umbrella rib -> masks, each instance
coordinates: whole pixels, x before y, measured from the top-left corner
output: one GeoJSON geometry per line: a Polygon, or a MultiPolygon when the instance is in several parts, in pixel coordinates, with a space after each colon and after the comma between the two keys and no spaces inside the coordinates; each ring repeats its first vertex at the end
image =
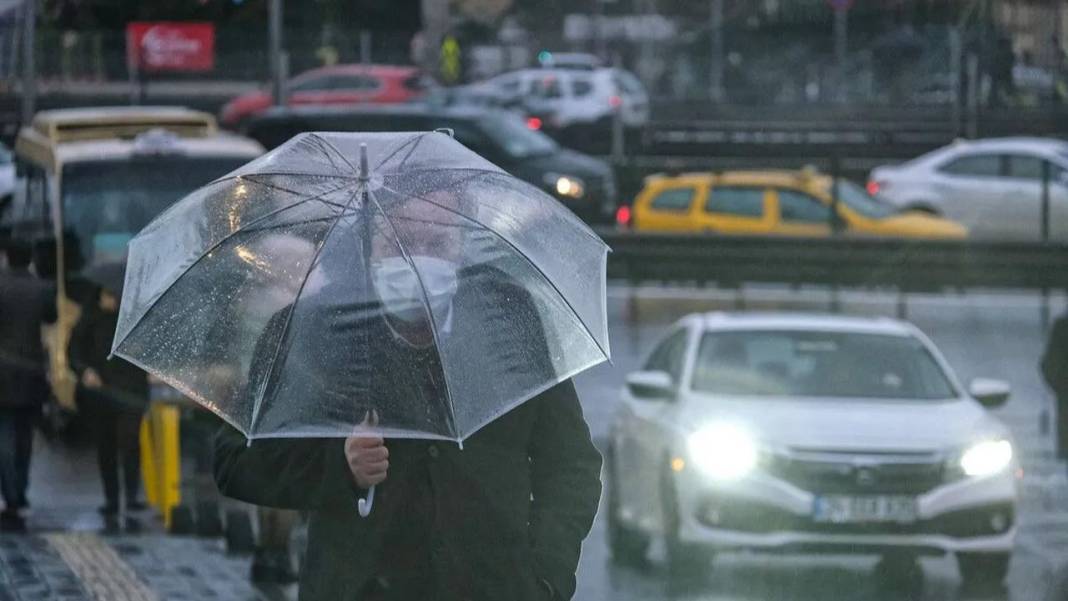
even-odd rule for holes
{"type": "MultiPolygon", "coordinates": [[[[357,169],[343,154],[339,149],[330,142],[316,133],[311,133],[310,136],[315,138],[318,141],[326,148],[333,151],[340,159],[346,163],[352,173],[357,173],[357,169]]],[[[333,161],[330,162],[333,166],[333,161]]],[[[340,170],[338,170],[339,174],[340,170]]]]}
{"type": "Polygon", "coordinates": [[[204,187],[223,182],[239,179],[251,179],[254,176],[286,176],[309,177],[332,179],[342,179],[353,180],[357,177],[338,174],[325,174],[292,172],[255,172],[253,173],[246,173],[235,175],[223,176],[205,185],[204,187]]]}
{"type": "MultiPolygon", "coordinates": [[[[472,171],[471,179],[483,174],[513,179],[518,179],[506,172],[479,168],[468,168],[464,167],[456,168],[421,168],[407,169],[403,173],[395,171],[388,171],[383,175],[397,177],[416,172],[437,172],[472,171]]],[[[576,225],[580,226],[581,230],[591,237],[603,243],[603,240],[584,222],[579,221],[576,225]]],[[[399,192],[403,194],[409,194],[397,190],[384,183],[383,186],[388,188],[395,192],[399,192]]],[[[530,186],[542,194],[545,194],[528,182],[522,181],[523,184],[530,186]]],[[[451,184],[450,187],[468,181],[465,180],[451,184]]],[[[563,208],[564,211],[571,212],[567,209],[563,208]]],[[[443,185],[440,189],[446,189],[443,185]]],[[[553,201],[559,203],[550,197],[553,201]]]]}
{"type": "MultiPolygon", "coordinates": [[[[503,242],[522,258],[548,283],[576,317],[600,351],[606,358],[610,356],[600,342],[593,334],[589,326],[576,310],[570,301],[540,267],[510,241],[492,228],[478,220],[452,208],[440,203],[416,194],[401,192],[390,187],[382,186],[386,189],[398,194],[416,198],[445,210],[476,224],[503,242]]],[[[594,237],[599,241],[601,239],[594,237]]]]}
{"type": "MultiPolygon", "coordinates": [[[[439,362],[441,362],[441,344],[439,338],[437,325],[423,280],[404,244],[398,231],[389,216],[382,207],[369,189],[366,196],[381,215],[392,232],[398,248],[416,277],[424,302],[424,306],[430,321],[430,327],[433,338],[435,351],[438,355],[439,362]]],[[[444,366],[442,364],[442,371],[449,412],[450,430],[454,435],[458,435],[455,406],[444,366]]]]}
{"type": "MultiPolygon", "coordinates": [[[[301,192],[255,179],[245,176],[247,180],[255,184],[268,188],[299,196],[302,194],[301,192]]],[[[317,200],[322,203],[344,210],[346,205],[341,203],[326,201],[321,196],[318,198],[311,197],[307,200],[317,200]]],[[[331,192],[339,190],[346,186],[340,186],[325,193],[328,194],[331,192]]],[[[345,178],[355,182],[355,178],[345,178]]],[[[339,176],[331,176],[334,177],[341,177],[339,176]]]]}
{"type": "MultiPolygon", "coordinates": [[[[254,436],[254,432],[264,401],[264,396],[274,378],[275,366],[279,357],[293,317],[310,275],[317,265],[320,256],[334,230],[347,212],[343,210],[329,227],[314,254],[307,270],[302,279],[289,312],[282,327],[278,342],[266,372],[263,384],[257,394],[258,401],[254,406],[248,429],[249,437],[254,436]]],[[[346,204],[346,209],[351,208],[361,189],[357,185],[346,204]]]]}
{"type": "Polygon", "coordinates": [[[342,189],[346,186],[341,186],[316,197],[304,198],[290,205],[284,206],[269,212],[232,231],[221,238],[204,251],[175,279],[149,301],[148,306],[134,324],[130,326],[123,338],[113,343],[113,349],[117,349],[128,338],[160,300],[181,278],[198,264],[206,257],[232,237],[272,217],[342,189]]]}
{"type": "Polygon", "coordinates": [[[375,165],[376,170],[380,168],[388,161],[398,154],[402,150],[414,142],[420,139],[427,134],[423,133],[416,133],[409,138],[402,144],[401,144],[375,165]]]}

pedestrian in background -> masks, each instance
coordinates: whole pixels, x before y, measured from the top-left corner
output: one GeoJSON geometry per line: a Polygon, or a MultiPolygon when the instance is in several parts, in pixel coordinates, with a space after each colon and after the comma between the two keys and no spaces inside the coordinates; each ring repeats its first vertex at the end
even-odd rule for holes
{"type": "Polygon", "coordinates": [[[146,374],[139,368],[119,358],[108,359],[118,318],[119,298],[121,294],[121,265],[104,267],[119,273],[98,276],[99,280],[111,282],[101,287],[95,303],[87,304],[72,335],[70,347],[71,364],[79,378],[78,395],[79,408],[90,418],[96,440],[98,462],[106,501],[99,511],[108,518],[117,515],[120,509],[120,471],[126,511],[137,511],[145,508],[139,499],[140,483],[140,425],[148,400],[149,386],[146,374]]]}
{"type": "Polygon", "coordinates": [[[1055,394],[1057,401],[1057,456],[1061,459],[1068,459],[1068,313],[1060,317],[1054,322],[1041,363],[1041,370],[1048,385],[1055,394]]]}
{"type": "Polygon", "coordinates": [[[28,506],[27,494],[34,424],[48,393],[46,374],[46,358],[42,342],[42,326],[55,320],[53,287],[35,276],[29,269],[33,250],[27,245],[11,241],[5,247],[6,269],[0,273],[0,486],[6,507],[0,515],[0,530],[19,531],[26,527],[20,511],[28,506]]]}

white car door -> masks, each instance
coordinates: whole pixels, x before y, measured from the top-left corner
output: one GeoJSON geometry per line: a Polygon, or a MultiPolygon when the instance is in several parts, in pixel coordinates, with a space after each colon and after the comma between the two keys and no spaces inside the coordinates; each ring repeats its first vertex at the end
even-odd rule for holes
{"type": "MultiPolygon", "coordinates": [[[[1002,201],[1005,217],[1003,223],[1003,237],[1007,239],[1032,241],[1041,239],[1042,225],[1043,181],[1043,164],[1048,162],[1039,156],[1016,153],[1006,155],[1005,174],[1006,184],[1002,201]]],[[[1068,224],[1064,224],[1064,205],[1068,198],[1064,186],[1057,184],[1061,177],[1056,166],[1049,164],[1050,224],[1050,236],[1055,239],[1061,235],[1054,227],[1055,224],[1062,231],[1068,231],[1068,224]]]]}
{"type": "MultiPolygon", "coordinates": [[[[639,525],[646,530],[655,530],[660,515],[659,488],[661,472],[665,468],[664,455],[670,430],[671,416],[677,409],[675,399],[643,397],[626,387],[623,393],[623,413],[616,439],[616,475],[620,480],[620,512],[626,520],[639,525]]],[[[672,375],[677,390],[689,344],[689,335],[687,329],[679,329],[668,336],[653,352],[642,369],[646,371],[662,371],[672,375]]]]}
{"type": "Polygon", "coordinates": [[[1019,183],[1003,177],[1003,154],[977,151],[959,154],[936,166],[931,173],[931,188],[938,197],[938,203],[944,216],[962,223],[968,227],[971,237],[989,239],[1003,238],[1018,225],[1010,225],[1016,218],[1005,204],[1005,197],[1021,194],[1019,183]]]}

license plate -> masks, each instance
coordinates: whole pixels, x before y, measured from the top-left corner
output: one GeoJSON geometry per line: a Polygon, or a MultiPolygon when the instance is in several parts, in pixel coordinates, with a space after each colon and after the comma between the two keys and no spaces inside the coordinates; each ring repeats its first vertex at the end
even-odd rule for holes
{"type": "Polygon", "coordinates": [[[917,519],[916,503],[914,497],[902,496],[829,496],[817,497],[814,504],[813,519],[818,522],[839,524],[856,523],[914,523],[917,519]]]}

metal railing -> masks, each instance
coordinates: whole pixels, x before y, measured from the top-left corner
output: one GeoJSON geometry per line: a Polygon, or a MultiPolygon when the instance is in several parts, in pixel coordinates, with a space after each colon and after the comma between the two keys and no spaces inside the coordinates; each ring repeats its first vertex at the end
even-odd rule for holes
{"type": "Polygon", "coordinates": [[[843,237],[829,238],[755,237],[676,234],[654,234],[604,230],[599,233],[613,251],[609,256],[608,278],[632,283],[691,283],[732,287],[748,283],[808,284],[868,288],[892,288],[905,292],[981,288],[1049,290],[1068,287],[1068,243],[909,240],[843,237]]]}

